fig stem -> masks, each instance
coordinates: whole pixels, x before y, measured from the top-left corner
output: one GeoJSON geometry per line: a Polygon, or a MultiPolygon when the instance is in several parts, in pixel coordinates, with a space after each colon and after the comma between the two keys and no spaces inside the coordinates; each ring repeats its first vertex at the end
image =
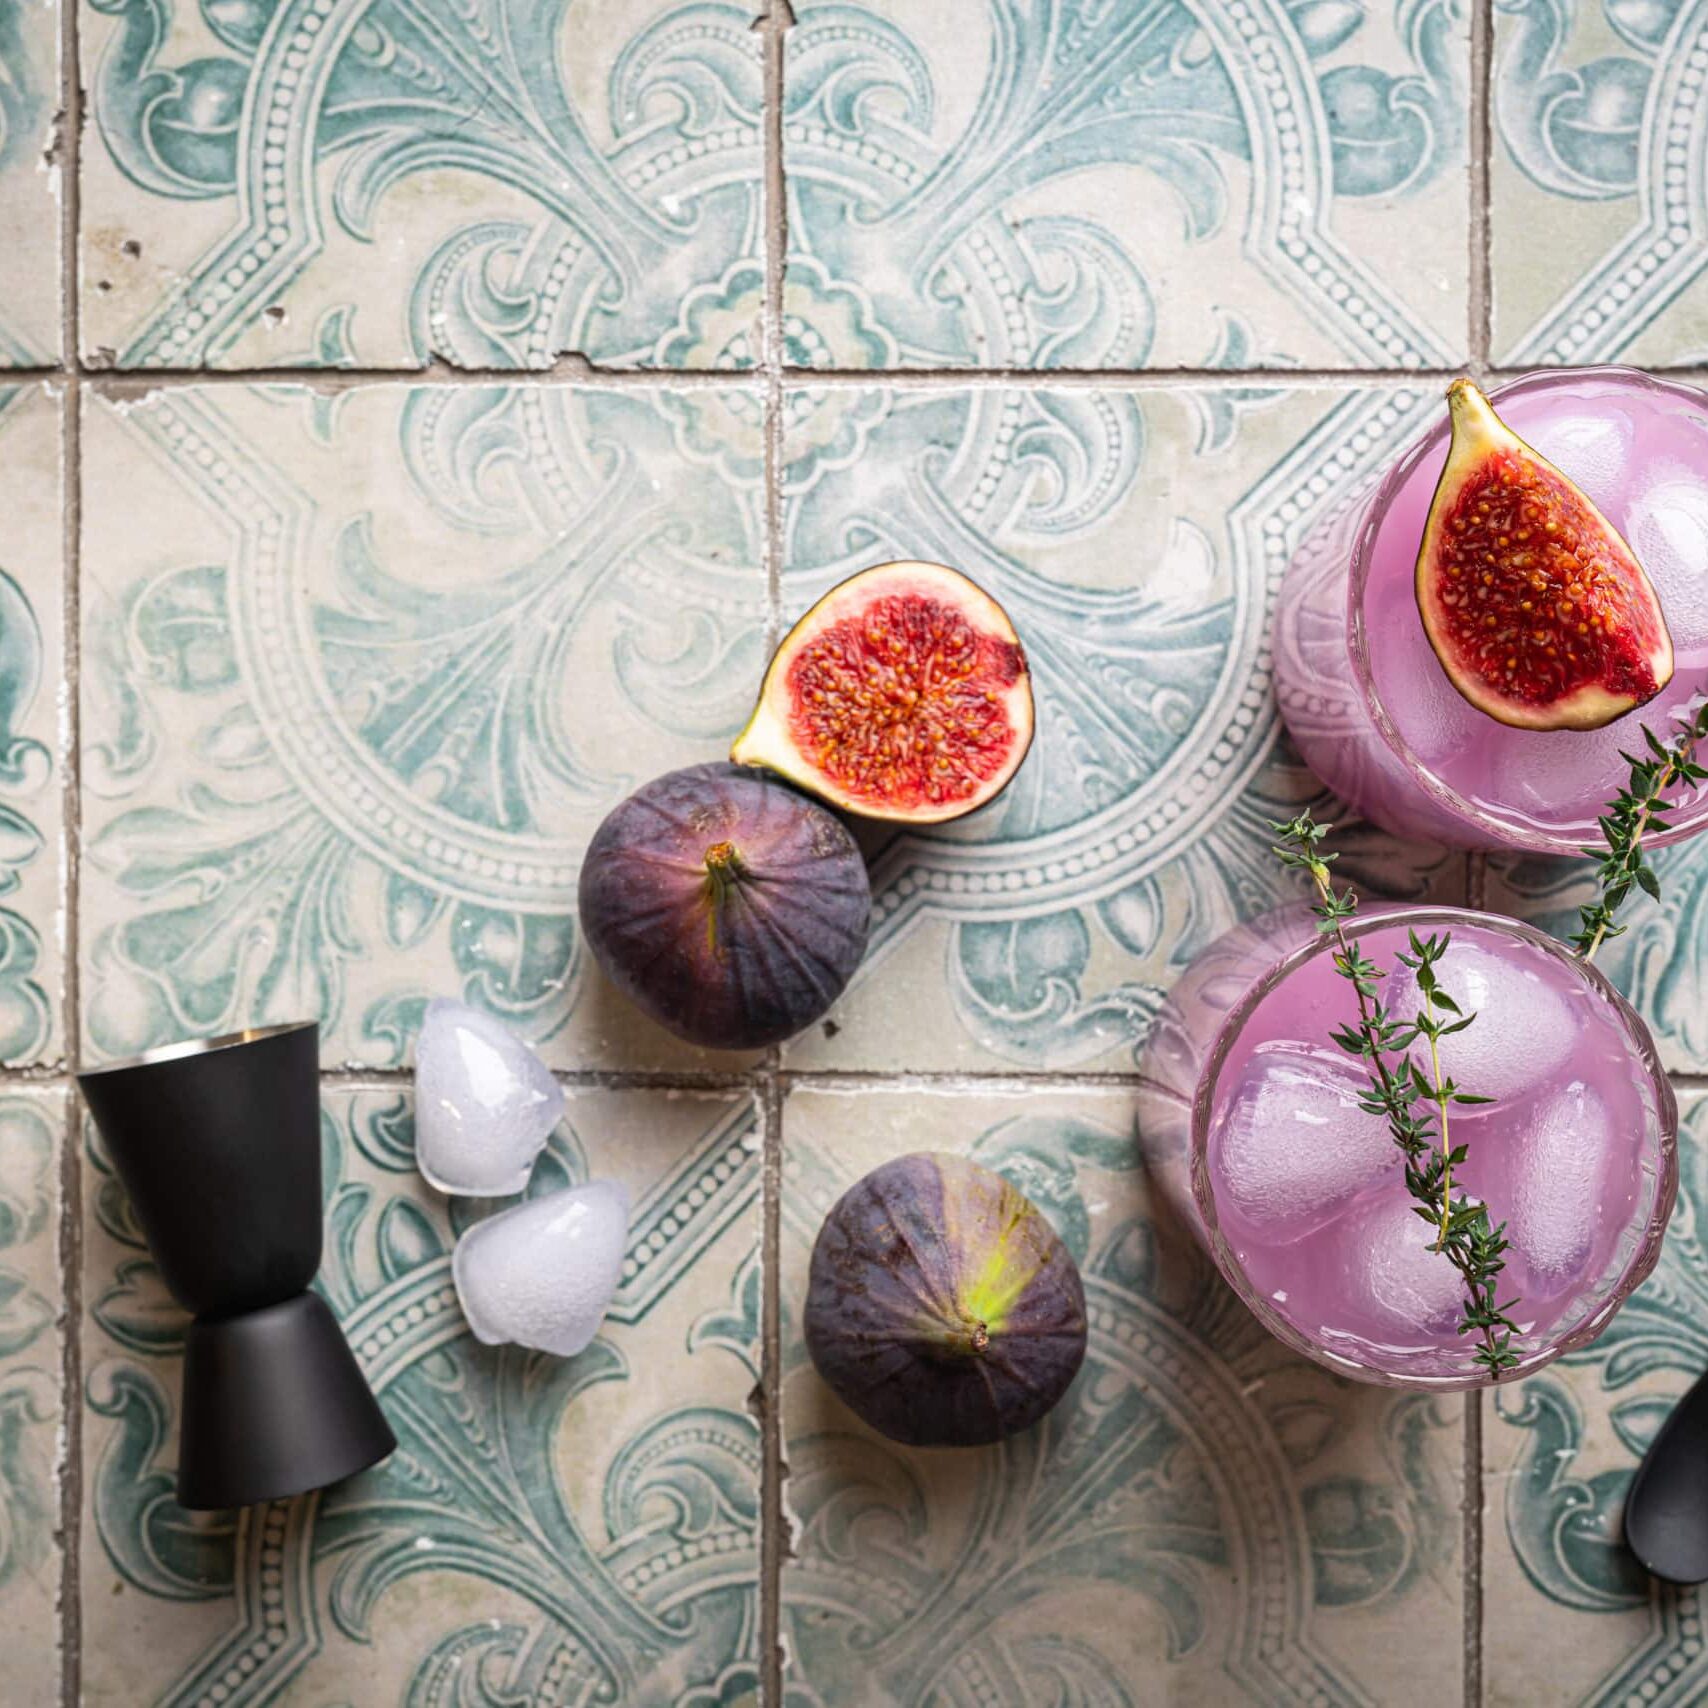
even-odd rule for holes
{"type": "Polygon", "coordinates": [[[722,840],[705,849],[703,861],[706,870],[705,891],[707,902],[707,931],[708,949],[715,954],[718,950],[718,922],[720,913],[726,906],[738,880],[747,869],[733,841],[722,840]]]}

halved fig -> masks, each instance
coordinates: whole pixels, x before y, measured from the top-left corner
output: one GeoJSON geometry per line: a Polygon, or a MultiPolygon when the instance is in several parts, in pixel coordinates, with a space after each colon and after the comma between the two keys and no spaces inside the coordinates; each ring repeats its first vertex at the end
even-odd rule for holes
{"type": "Polygon", "coordinates": [[[1012,778],[1033,739],[1034,709],[1027,658],[1003,608],[960,572],[938,564],[898,561],[866,570],[836,586],[799,620],[781,644],[766,673],[757,708],[730,752],[739,764],[766,767],[849,812],[879,819],[926,824],[957,818],[992,800],[1012,778]]]}
{"type": "Polygon", "coordinates": [[[1655,589],[1625,540],[1575,484],[1504,425],[1476,384],[1461,377],[1448,389],[1451,435],[1447,459],[1432,501],[1416,566],[1416,599],[1428,639],[1452,686],[1472,705],[1503,724],[1535,730],[1596,730],[1653,698],[1673,676],[1673,645],[1655,589]]]}

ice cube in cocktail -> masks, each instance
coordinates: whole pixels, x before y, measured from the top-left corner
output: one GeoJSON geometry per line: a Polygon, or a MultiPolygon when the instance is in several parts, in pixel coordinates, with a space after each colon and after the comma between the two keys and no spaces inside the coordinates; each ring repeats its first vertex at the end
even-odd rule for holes
{"type": "MultiPolygon", "coordinates": [[[[1484,1381],[1473,1337],[1460,1335],[1464,1284],[1416,1213],[1383,1118],[1360,1108],[1360,1063],[1330,1042],[1330,1032],[1355,1018],[1354,997],[1305,907],[1286,908],[1229,933],[1195,962],[1160,1013],[1144,1058],[1139,1131],[1153,1175],[1248,1305],[1287,1343],[1354,1377],[1400,1385],[1466,1387],[1484,1381]]],[[[1411,929],[1453,937],[1438,976],[1477,1018],[1468,1030],[1442,1040],[1443,1067],[1465,1089],[1497,1100],[1452,1112],[1453,1139],[1471,1150],[1458,1179],[1512,1241],[1499,1296],[1513,1299],[1519,1374],[1594,1336],[1653,1264],[1676,1188],[1676,1106],[1642,1023],[1607,982],[1549,937],[1517,922],[1455,909],[1365,908],[1349,928],[1376,964],[1392,969],[1382,996],[1396,1014],[1417,1008],[1397,959],[1411,929]]]]}
{"type": "MultiPolygon", "coordinates": [[[[1623,534],[1655,585],[1675,646],[1674,678],[1654,700],[1597,731],[1510,729],[1469,705],[1450,684],[1429,645],[1416,607],[1413,576],[1424,523],[1447,448],[1446,418],[1384,477],[1371,494],[1316,528],[1294,555],[1276,612],[1275,671],[1281,713],[1308,764],[1358,811],[1392,831],[1466,845],[1572,852],[1597,839],[1596,819],[1629,772],[1619,753],[1641,751],[1643,723],[1665,738],[1678,715],[1708,687],[1708,461],[1708,394],[1626,370],[1602,368],[1530,376],[1491,394],[1506,424],[1573,479],[1623,534]]],[[[1672,816],[1671,841],[1708,821],[1708,796],[1697,796],[1672,816]]]]}

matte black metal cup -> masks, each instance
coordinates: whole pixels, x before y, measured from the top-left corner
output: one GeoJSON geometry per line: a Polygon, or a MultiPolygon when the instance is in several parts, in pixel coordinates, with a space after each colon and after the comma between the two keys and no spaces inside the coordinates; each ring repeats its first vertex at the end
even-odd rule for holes
{"type": "Polygon", "coordinates": [[[317,1026],[309,1021],[171,1046],[77,1077],[167,1287],[194,1318],[187,1332],[180,1415],[178,1501],[188,1509],[229,1508],[288,1496],[336,1482],[386,1457],[397,1444],[334,1316],[310,1288],[323,1252],[317,1026]]]}

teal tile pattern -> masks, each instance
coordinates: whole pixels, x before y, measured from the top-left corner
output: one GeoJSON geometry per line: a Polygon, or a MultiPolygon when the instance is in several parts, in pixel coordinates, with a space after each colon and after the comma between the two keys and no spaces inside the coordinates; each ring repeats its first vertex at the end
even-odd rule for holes
{"type": "MultiPolygon", "coordinates": [[[[1215,935],[1291,893],[1268,849],[1268,823],[1291,814],[1317,787],[1279,742],[1267,643],[1270,603],[1303,524],[1362,467],[1403,444],[1431,404],[1411,391],[1274,384],[1230,391],[1183,384],[1163,390],[789,388],[784,397],[784,606],[793,616],[865,563],[918,557],[959,565],[1002,600],[1024,637],[1037,686],[1038,726],[1032,754],[1011,788],[991,806],[946,828],[873,837],[874,934],[865,965],[823,1028],[786,1046],[791,1067],[1037,1071],[1134,1069],[1148,1021],[1174,977],[1215,935]]],[[[1348,845],[1364,876],[1387,894],[1460,899],[1464,864],[1434,849],[1369,840],[1348,845]]]]}
{"type": "Polygon", "coordinates": [[[11,1633],[0,1669],[4,1698],[21,1704],[57,1702],[60,1688],[60,1594],[62,1555],[59,1491],[64,1449],[62,1293],[57,1250],[60,1220],[60,1160],[66,1132],[67,1098],[60,1088],[0,1086],[0,1627],[11,1633]]]}
{"type": "Polygon", "coordinates": [[[63,710],[65,669],[63,648],[64,568],[62,509],[62,395],[46,385],[0,385],[0,467],[5,470],[4,529],[0,533],[0,1065],[50,1066],[61,1053],[65,941],[63,710]]]}
{"type": "Polygon", "coordinates": [[[1187,1236],[1152,1203],[1136,1160],[1129,1094],[1084,1088],[1027,1094],[798,1091],[785,1105],[781,1272],[788,1511],[795,1531],[782,1586],[790,1685],[808,1702],[867,1708],[896,1703],[1455,1703],[1461,1701],[1461,1407],[1457,1399],[1352,1387],[1286,1353],[1218,1283],[1187,1236]],[[917,1149],[954,1149],[1004,1172],[1042,1205],[1083,1269],[1090,1332],[1087,1362],[1060,1407],[1036,1429],[997,1448],[956,1454],[899,1448],[861,1425],[819,1381],[800,1342],[799,1311],[813,1241],[826,1211],[871,1166],[917,1149]]]}
{"type": "Polygon", "coordinates": [[[567,352],[613,367],[744,367],[754,362],[762,267],[760,57],[752,5],[619,0],[574,9],[554,0],[476,0],[451,6],[414,0],[287,0],[279,6],[158,0],[83,0],[83,69],[91,117],[81,172],[83,349],[93,363],[120,367],[419,366],[432,359],[481,368],[546,368],[567,352]]]}
{"type": "Polygon", "coordinates": [[[59,235],[62,197],[60,54],[62,0],[6,0],[0,7],[0,369],[54,365],[61,354],[61,263],[59,235]]]}
{"type": "Polygon", "coordinates": [[[1624,1498],[1633,1470],[1661,1423],[1708,1363],[1708,1174],[1702,1151],[1708,1132],[1708,1103],[1700,1091],[1682,1092],[1681,1198],[1658,1268],[1597,1343],[1497,1397],[1485,1413],[1485,1596],[1498,1615],[1485,1622],[1486,1702],[1504,1708],[1535,1702],[1538,1657],[1546,1654],[1551,1702],[1603,1705],[1641,1703],[1683,1708],[1708,1696],[1702,1592],[1658,1585],[1635,1568],[1618,1543],[1624,1498]]]}
{"type": "Polygon", "coordinates": [[[1648,366],[1698,364],[1708,351],[1708,193],[1702,166],[1703,87],[1708,74],[1708,27],[1696,7],[1643,7],[1612,0],[1512,0],[1495,7],[1492,124],[1493,360],[1518,367],[1618,360],[1648,366]]]}
{"type": "Polygon", "coordinates": [[[461,1321],[448,1266],[454,1236],[495,1206],[438,1197],[415,1174],[408,1096],[394,1088],[326,1092],[321,1125],[329,1242],[320,1285],[337,1311],[400,1439],[386,1464],[321,1495],[192,1519],[170,1501],[182,1328],[93,1135],[86,1135],[85,1365],[86,1443],[83,1532],[83,1700],[96,1708],[239,1702],[431,1703],[490,1700],[692,1708],[751,1700],[758,1663],[759,1425],[745,1403],[759,1373],[759,1163],[755,1109],[743,1095],[676,1097],[647,1091],[577,1092],[532,1181],[533,1194],[597,1176],[622,1179],[633,1195],[630,1253],[613,1310],[593,1345],[571,1360],[476,1344],[461,1321]]]}
{"type": "Polygon", "coordinates": [[[741,725],[765,652],[758,473],[741,462],[762,433],[760,400],[751,393],[493,385],[457,388],[374,386],[328,398],[298,387],[173,388],[136,403],[91,403],[83,460],[92,487],[128,492],[127,505],[92,507],[83,538],[83,1048],[90,1057],[120,1058],[173,1038],[319,1014],[327,1064],[403,1065],[426,1000],[454,991],[517,1027],[564,1069],[707,1065],[620,1002],[584,953],[575,916],[576,853],[611,806],[657,771],[718,756],[741,725]]]}
{"type": "Polygon", "coordinates": [[[796,367],[1261,368],[1299,365],[1426,367],[1464,359],[1466,321],[1468,10],[1441,3],[1375,3],[1084,4],[1077,0],[800,0],[788,39],[785,145],[790,216],[784,359],[796,367]],[[1420,248],[1416,234],[1434,229],[1451,238],[1420,248]]]}
{"type": "MultiPolygon", "coordinates": [[[[462,1708],[612,1702],[662,1708],[1135,1708],[1139,1704],[1472,1704],[1701,1702],[1698,1599],[1636,1582],[1613,1545],[1622,1489],[1667,1403],[1701,1367],[1701,1091],[1688,1079],[1684,1199],[1663,1266],[1602,1344],[1479,1406],[1482,1463],[1462,1403],[1341,1386],[1267,1341],[1152,1201],[1135,1166],[1131,1082],[1149,1015],[1197,947],[1280,894],[1265,821],[1318,793],[1277,730],[1265,634],[1276,578],[1305,529],[1389,459],[1436,403],[1412,371],[1466,361],[1702,360],[1701,9],[1606,0],[1143,0],[79,0],[0,1],[0,368],[0,463],[0,1624],[0,1701],[100,1708],[462,1708]],[[878,904],[870,961],[824,1025],[772,1057],[689,1052],[619,1002],[577,941],[576,854],[609,804],[646,777],[723,751],[780,625],[842,573],[900,554],[960,563],[1013,608],[1038,670],[1041,738],[1016,789],[984,814],[939,833],[866,833],[878,904]],[[304,1012],[324,1018],[325,1287],[398,1424],[404,1451],[346,1488],[237,1515],[187,1515],[171,1502],[181,1324],[69,1089],[72,1063],[304,1012]],[[871,1437],[817,1384],[799,1339],[800,1278],[822,1210],[864,1168],[925,1145],[970,1151],[1041,1201],[1084,1265],[1094,1313],[1089,1365],[1059,1414],[1000,1450],[914,1455],[871,1437]],[[567,1079],[570,1108],[534,1187],[616,1172],[639,1203],[619,1305],[593,1349],[566,1363],[477,1347],[447,1292],[450,1241],[489,1205],[446,1205],[411,1169],[408,1061],[424,1001],[455,992],[518,1028],[567,1079]],[[1471,105],[1473,43],[1493,37],[1488,113],[1471,105]],[[82,84],[82,126],[67,132],[62,30],[82,84]],[[1487,215],[1491,328],[1470,285],[1487,215]],[[63,176],[76,166],[77,232],[62,238],[63,176]]],[[[1683,1076],[1708,1072],[1701,853],[1663,855],[1666,896],[1605,954],[1683,1076]]],[[[1571,866],[1464,859],[1343,825],[1344,872],[1373,893],[1488,902],[1564,925],[1582,879],[1571,866]]]]}

